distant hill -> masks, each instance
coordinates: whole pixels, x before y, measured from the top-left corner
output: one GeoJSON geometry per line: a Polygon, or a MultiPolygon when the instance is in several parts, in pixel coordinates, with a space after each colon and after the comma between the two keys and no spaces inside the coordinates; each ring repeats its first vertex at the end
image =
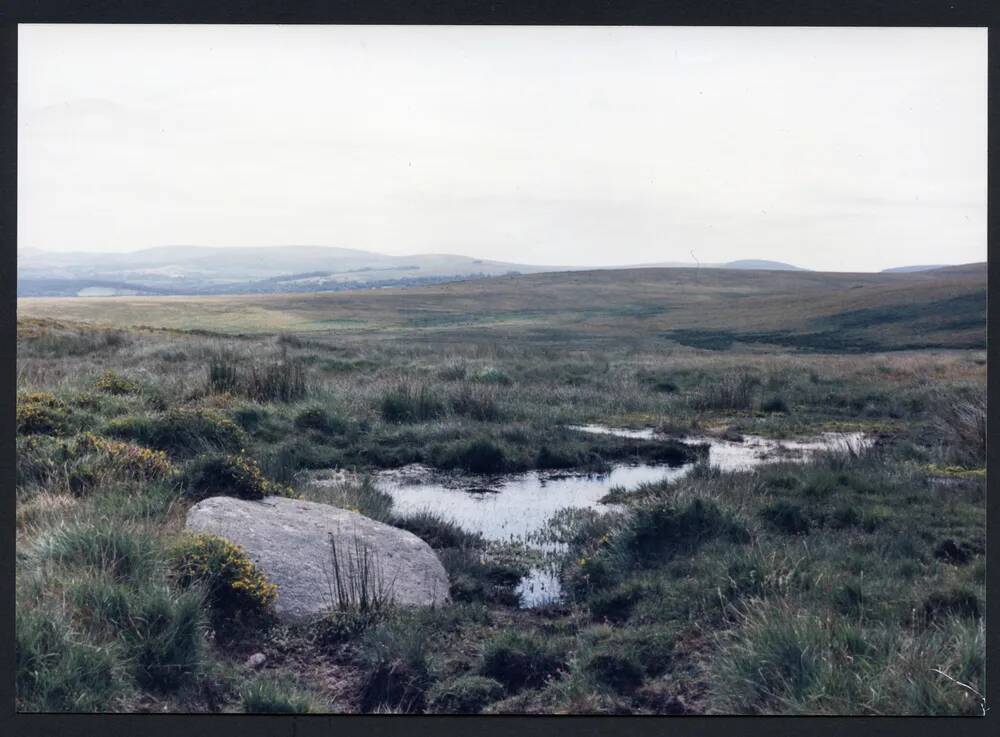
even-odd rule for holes
{"type": "Polygon", "coordinates": [[[748,259],[746,260],[739,260],[721,264],[718,268],[733,269],[760,270],[787,271],[806,271],[808,270],[786,263],[777,261],[748,259]]]}
{"type": "Polygon", "coordinates": [[[885,269],[880,273],[907,273],[927,271],[937,269],[944,268],[946,265],[937,264],[939,265],[914,265],[895,267],[885,269]]]}
{"type": "Polygon", "coordinates": [[[354,249],[311,246],[239,247],[166,246],[122,253],[54,252],[25,248],[18,252],[18,296],[83,296],[112,290],[110,294],[209,294],[328,291],[369,287],[425,285],[462,279],[556,270],[561,268],[501,262],[448,254],[424,254],[409,256],[394,256],[354,249]]]}
{"type": "Polygon", "coordinates": [[[893,350],[984,348],[986,337],[987,278],[985,263],[961,268],[908,273],[870,274],[767,270],[660,268],[579,271],[498,277],[403,289],[372,289],[306,294],[263,294],[188,298],[134,297],[74,299],[18,299],[18,319],[34,317],[122,326],[136,325],[237,334],[270,333],[281,331],[334,331],[346,341],[353,335],[418,340],[428,332],[457,343],[484,341],[496,344],[510,337],[563,344],[598,345],[601,341],[672,342],[695,349],[722,350],[742,346],[828,352],[873,352],[893,350]]]}

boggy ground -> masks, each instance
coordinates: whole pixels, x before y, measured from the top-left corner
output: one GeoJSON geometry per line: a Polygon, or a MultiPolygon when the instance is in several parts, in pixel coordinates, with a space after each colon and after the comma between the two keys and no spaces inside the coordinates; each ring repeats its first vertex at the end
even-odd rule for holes
{"type": "Polygon", "coordinates": [[[839,354],[691,349],[669,342],[440,339],[431,334],[391,339],[318,333],[240,338],[151,330],[101,329],[50,320],[22,320],[18,325],[17,592],[17,694],[21,710],[283,711],[934,714],[981,714],[984,670],[985,355],[977,350],[839,354]],[[485,542],[431,516],[399,518],[387,496],[365,480],[322,488],[305,485],[303,470],[340,467],[363,472],[417,462],[444,469],[496,474],[534,468],[597,468],[632,459],[672,462],[692,459],[681,445],[575,433],[564,426],[592,422],[673,432],[806,435],[824,430],[865,430],[879,439],[871,451],[822,455],[805,465],[777,464],[749,473],[720,473],[705,467],[678,481],[619,492],[626,504],[614,513],[573,512],[558,518],[549,534],[566,545],[561,565],[566,601],[538,610],[519,610],[512,588],[526,564],[521,551],[485,542]],[[253,596],[236,608],[210,585],[190,583],[181,562],[225,559],[185,555],[184,515],[191,502],[214,493],[299,495],[352,508],[412,530],[438,550],[451,576],[453,605],[434,611],[352,610],[298,628],[277,624],[268,618],[266,584],[227,559],[253,596]],[[260,671],[243,664],[256,651],[268,656],[260,671]]]}

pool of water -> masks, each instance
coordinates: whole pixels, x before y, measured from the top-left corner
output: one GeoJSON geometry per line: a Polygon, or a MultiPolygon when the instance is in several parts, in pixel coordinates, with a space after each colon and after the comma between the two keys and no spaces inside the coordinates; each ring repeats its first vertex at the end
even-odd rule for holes
{"type": "MultiPolygon", "coordinates": [[[[681,478],[695,468],[693,463],[676,466],[640,463],[615,465],[605,474],[536,471],[493,478],[440,472],[418,465],[380,472],[376,477],[377,484],[394,498],[394,511],[405,515],[423,511],[432,512],[492,541],[520,542],[542,551],[555,551],[556,545],[538,540],[537,533],[545,529],[557,511],[569,508],[588,508],[606,512],[615,508],[598,502],[613,487],[634,488],[640,484],[681,478]]],[[[733,440],[702,436],[684,437],[682,443],[709,445],[708,464],[723,470],[744,471],[766,463],[782,461],[803,462],[819,451],[867,447],[873,440],[863,433],[824,433],[812,438],[780,440],[749,435],[733,440]]],[[[518,586],[522,607],[538,606],[557,600],[560,595],[558,573],[552,566],[531,569],[518,586]]],[[[663,437],[652,430],[629,430],[598,425],[571,427],[579,432],[602,433],[647,440],[663,437]]]]}

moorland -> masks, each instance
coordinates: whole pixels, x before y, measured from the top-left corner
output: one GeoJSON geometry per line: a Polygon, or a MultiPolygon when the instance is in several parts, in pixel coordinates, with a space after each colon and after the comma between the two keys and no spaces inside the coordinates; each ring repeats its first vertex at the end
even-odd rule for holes
{"type": "Polygon", "coordinates": [[[502,277],[416,288],[282,295],[18,300],[16,676],[18,709],[28,711],[149,711],[752,714],[982,714],[984,704],[986,273],[982,264],[903,275],[674,269],[555,273],[502,277]],[[433,609],[351,607],[293,626],[272,617],[274,590],[238,548],[183,531],[187,508],[219,490],[248,499],[279,493],[341,506],[413,532],[434,547],[449,574],[452,604],[433,609]],[[414,464],[457,476],[491,478],[541,471],[594,476],[635,463],[691,464],[689,474],[608,491],[608,503],[555,515],[546,529],[563,595],[541,606],[522,607],[516,587],[539,553],[524,541],[488,539],[437,513],[402,513],[377,474],[414,464]],[[862,432],[869,442],[741,470],[715,468],[681,437],[806,439],[825,432],[862,432]],[[656,432],[642,438],[579,431],[586,424],[656,432]],[[346,469],[341,483],[316,485],[314,474],[346,469]],[[265,655],[263,668],[246,665],[256,652],[265,655]]]}

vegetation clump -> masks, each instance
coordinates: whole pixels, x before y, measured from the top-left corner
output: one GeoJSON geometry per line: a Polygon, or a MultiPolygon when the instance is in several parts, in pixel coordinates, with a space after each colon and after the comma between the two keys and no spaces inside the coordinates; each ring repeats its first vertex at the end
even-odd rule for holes
{"type": "Polygon", "coordinates": [[[422,422],[437,419],[445,413],[445,404],[427,385],[416,387],[406,383],[401,383],[383,395],[380,402],[380,411],[384,420],[391,423],[403,423],[422,422]]]}
{"type": "Polygon", "coordinates": [[[557,675],[566,665],[566,659],[560,643],[542,639],[531,634],[512,631],[503,631],[484,645],[480,673],[501,683],[512,693],[525,688],[538,688],[557,675]]]}
{"type": "Polygon", "coordinates": [[[294,493],[290,487],[278,484],[266,478],[257,462],[252,458],[242,452],[238,454],[214,454],[201,456],[193,462],[187,471],[187,492],[189,497],[196,500],[214,496],[229,496],[252,500],[274,495],[291,497],[294,493]]]}
{"type": "Polygon", "coordinates": [[[295,418],[295,426],[300,429],[316,431],[322,435],[330,435],[343,432],[346,427],[346,423],[342,419],[320,407],[311,407],[301,411],[295,418]]]}
{"type": "Polygon", "coordinates": [[[172,408],[161,414],[129,416],[112,419],[103,427],[103,434],[122,439],[133,440],[143,445],[181,456],[190,456],[201,452],[223,450],[236,450],[245,446],[247,438],[242,429],[231,420],[214,410],[199,408],[172,408]]]}
{"type": "Polygon", "coordinates": [[[505,693],[503,685],[494,679],[472,674],[466,674],[434,683],[427,694],[427,711],[433,713],[466,714],[479,714],[486,706],[503,698],[505,693]]]}
{"type": "Polygon", "coordinates": [[[67,430],[67,407],[65,403],[48,392],[33,392],[17,396],[16,415],[16,432],[20,435],[61,435],[67,430]]]}
{"type": "Polygon", "coordinates": [[[186,587],[197,585],[203,589],[212,614],[212,621],[217,631],[224,631],[244,622],[267,620],[272,613],[278,590],[253,563],[241,547],[220,537],[208,534],[186,535],[170,552],[171,567],[180,585],[186,587]]]}
{"type": "Polygon", "coordinates": [[[133,394],[139,391],[139,385],[135,382],[124,377],[114,371],[109,369],[102,374],[97,380],[95,384],[95,389],[100,392],[118,396],[123,395],[133,394]]]}
{"type": "Polygon", "coordinates": [[[227,357],[217,357],[208,364],[207,373],[207,389],[208,393],[240,395],[259,402],[293,402],[304,398],[308,392],[305,369],[301,361],[290,359],[285,355],[280,358],[272,360],[254,359],[240,363],[227,357]]]}

